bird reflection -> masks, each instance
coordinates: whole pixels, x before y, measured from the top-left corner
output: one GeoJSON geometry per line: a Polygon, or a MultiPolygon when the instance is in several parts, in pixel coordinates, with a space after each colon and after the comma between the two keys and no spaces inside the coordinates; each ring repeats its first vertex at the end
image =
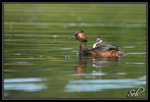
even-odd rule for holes
{"type": "Polygon", "coordinates": [[[76,73],[86,73],[87,68],[86,70],[87,64],[87,60],[91,59],[93,62],[93,67],[95,67],[95,70],[93,70],[93,73],[101,73],[102,71],[102,69],[100,68],[110,66],[114,65],[112,66],[116,65],[112,63],[113,64],[105,64],[109,62],[121,61],[121,58],[117,57],[99,57],[101,56],[96,57],[88,56],[84,56],[80,55],[79,58],[79,63],[78,67],[77,65],[75,69],[76,73]]]}
{"type": "MultiPolygon", "coordinates": [[[[91,56],[84,56],[80,55],[79,58],[79,63],[76,67],[75,65],[75,74],[72,74],[72,76],[75,76],[75,79],[73,79],[69,80],[69,81],[65,88],[65,92],[77,92],[79,93],[84,92],[88,92],[92,91],[96,92],[97,91],[101,91],[103,89],[110,88],[110,84],[107,83],[107,79],[106,81],[105,79],[103,83],[102,76],[106,74],[105,72],[102,72],[102,70],[104,67],[111,66],[117,66],[117,63],[114,63],[119,61],[122,59],[118,57],[102,57],[98,56],[100,57],[94,56],[95,57],[91,56]],[[90,65],[91,66],[96,67],[92,69],[89,69],[89,61],[93,61],[92,62],[93,65],[90,65]],[[87,66],[88,64],[88,68],[87,66]]],[[[112,88],[114,85],[113,83],[113,85],[112,88]]]]}

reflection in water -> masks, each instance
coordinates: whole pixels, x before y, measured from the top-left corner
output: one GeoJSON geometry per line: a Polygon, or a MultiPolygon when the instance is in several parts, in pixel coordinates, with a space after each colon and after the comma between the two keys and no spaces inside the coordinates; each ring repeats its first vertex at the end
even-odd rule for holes
{"type": "Polygon", "coordinates": [[[98,69],[93,71],[94,72],[99,73],[103,73],[101,71],[101,67],[112,66],[114,66],[114,64],[103,64],[106,63],[114,61],[119,61],[122,59],[118,57],[92,57],[79,56],[79,65],[77,66],[76,67],[75,71],[76,69],[76,73],[85,73],[86,69],[87,61],[87,59],[91,59],[92,58],[93,62],[93,67],[96,67],[98,69]]]}
{"type": "MultiPolygon", "coordinates": [[[[98,91],[102,91],[104,89],[114,89],[131,88],[138,87],[139,85],[146,84],[146,82],[145,80],[141,80],[141,78],[137,79],[102,79],[102,75],[103,76],[107,75],[107,73],[102,72],[102,68],[108,66],[117,66],[118,63],[107,64],[109,63],[107,62],[117,62],[121,61],[121,58],[116,58],[118,57],[113,58],[99,57],[91,57],[79,56],[79,64],[75,69],[76,74],[72,74],[71,76],[75,76],[78,78],[75,80],[69,80],[69,82],[66,86],[65,88],[66,88],[65,92],[87,92],[98,91]],[[88,74],[87,72],[86,74],[87,60],[92,58],[93,62],[93,66],[95,67],[95,70],[92,70],[94,71],[88,74]]],[[[126,73],[116,73],[116,75],[126,75],[126,73]]]]}

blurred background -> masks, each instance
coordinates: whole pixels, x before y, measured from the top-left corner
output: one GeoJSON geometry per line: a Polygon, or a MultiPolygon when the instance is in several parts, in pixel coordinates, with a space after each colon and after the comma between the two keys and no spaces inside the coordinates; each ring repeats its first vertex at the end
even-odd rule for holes
{"type": "MultiPolygon", "coordinates": [[[[146,16],[146,4],[11,4],[3,3],[3,26],[4,68],[4,98],[8,99],[11,98],[127,98],[128,91],[131,89],[135,89],[141,86],[146,87],[146,16]],[[78,50],[79,42],[75,40],[69,40],[77,30],[83,30],[87,34],[88,40],[88,48],[91,48],[95,41],[97,36],[102,36],[105,43],[112,43],[120,47],[127,55],[122,58],[123,60],[119,61],[105,60],[101,59],[96,62],[93,62],[93,57],[87,58],[87,63],[86,70],[81,74],[75,72],[75,68],[79,63],[78,54],[77,56],[78,50]],[[94,67],[94,63],[98,63],[98,67],[94,67]],[[114,85],[115,79],[119,80],[114,85]],[[76,81],[80,80],[82,83],[76,81]],[[98,74],[92,74],[96,72],[98,74]],[[122,80],[126,80],[123,83],[122,80]],[[108,85],[108,87],[103,87],[108,85]],[[101,81],[101,84],[98,82],[101,81]]],[[[137,97],[138,98],[146,98],[146,91],[137,97]]]]}

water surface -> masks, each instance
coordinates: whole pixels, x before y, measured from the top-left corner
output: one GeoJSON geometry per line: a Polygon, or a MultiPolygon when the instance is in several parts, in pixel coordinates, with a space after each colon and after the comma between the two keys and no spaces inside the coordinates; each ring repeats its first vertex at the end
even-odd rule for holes
{"type": "Polygon", "coordinates": [[[70,99],[75,98],[94,99],[92,98],[101,99],[119,99],[140,98],[144,99],[147,95],[146,94],[147,90],[146,85],[146,23],[146,4],[4,4],[4,28],[3,43],[4,41],[3,60],[3,87],[4,91],[3,95],[4,99],[22,99],[37,98],[43,99],[47,98],[52,99],[56,98],[60,99],[64,98],[70,99]],[[97,36],[101,36],[104,38],[104,42],[108,43],[112,43],[120,47],[126,54],[124,57],[116,58],[110,58],[87,56],[78,56],[78,50],[79,42],[76,40],[69,40],[77,30],[84,30],[88,37],[88,43],[87,47],[92,47],[97,36]],[[141,87],[145,88],[144,92],[135,97],[126,97],[132,89],[136,90],[141,87]]]}

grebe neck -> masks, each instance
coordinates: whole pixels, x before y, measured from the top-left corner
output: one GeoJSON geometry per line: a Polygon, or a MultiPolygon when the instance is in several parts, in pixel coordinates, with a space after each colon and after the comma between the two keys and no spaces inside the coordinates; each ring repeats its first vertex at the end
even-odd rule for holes
{"type": "Polygon", "coordinates": [[[86,50],[87,49],[86,44],[87,46],[87,41],[82,41],[79,48],[80,50],[80,52],[82,52],[86,50]]]}

